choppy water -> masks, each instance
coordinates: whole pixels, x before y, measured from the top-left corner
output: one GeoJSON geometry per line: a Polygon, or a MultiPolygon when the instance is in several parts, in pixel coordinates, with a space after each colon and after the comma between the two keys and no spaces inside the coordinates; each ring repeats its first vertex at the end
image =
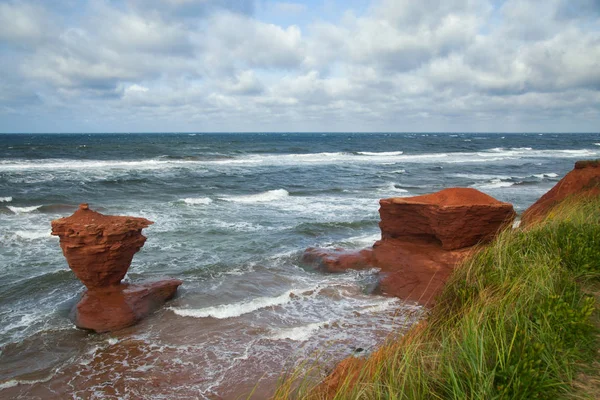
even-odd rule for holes
{"type": "Polygon", "coordinates": [[[420,312],[418,307],[368,293],[377,279],[376,270],[329,275],[302,268],[298,258],[307,246],[362,248],[378,239],[378,200],[385,197],[419,195],[454,186],[475,187],[523,211],[570,170],[576,160],[600,157],[600,134],[318,134],[0,135],[0,397],[47,398],[235,398],[260,380],[257,397],[263,396],[286,366],[320,352],[323,359],[340,359],[358,348],[371,349],[392,332],[410,324],[420,312]],[[55,237],[50,236],[50,220],[71,214],[82,201],[104,213],[147,217],[156,223],[144,231],[149,241],[135,257],[127,279],[135,281],[162,276],[179,277],[185,281],[177,298],[139,325],[113,334],[94,335],[74,329],[67,316],[83,287],[70,272],[55,237]]]}

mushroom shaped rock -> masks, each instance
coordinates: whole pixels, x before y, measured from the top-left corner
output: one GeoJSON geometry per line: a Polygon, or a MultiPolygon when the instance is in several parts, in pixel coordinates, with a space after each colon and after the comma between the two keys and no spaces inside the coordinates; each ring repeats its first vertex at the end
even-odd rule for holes
{"type": "Polygon", "coordinates": [[[471,246],[489,241],[503,228],[510,224],[516,216],[512,204],[501,202],[486,194],[471,188],[450,188],[431,194],[412,197],[381,199],[380,208],[382,240],[403,238],[422,239],[433,238],[439,241],[444,250],[453,250],[471,246]]]}
{"type": "Polygon", "coordinates": [[[588,196],[600,196],[600,160],[586,160],[576,162],[574,169],[566,175],[550,190],[524,212],[521,217],[522,224],[525,226],[542,219],[550,212],[550,210],[568,197],[577,196],[578,198],[588,196]]]}
{"type": "Polygon", "coordinates": [[[123,216],[109,216],[90,210],[87,204],[82,204],[72,216],[52,221],[52,235],[59,236],[61,248],[69,266],[86,287],[81,299],[71,313],[77,327],[102,332],[116,330],[134,324],[175,295],[177,288],[182,282],[176,278],[138,284],[122,284],[121,282],[128,270],[135,253],[139,251],[147,239],[140,231],[153,223],[147,219],[123,216]]]}
{"type": "Polygon", "coordinates": [[[109,216],[90,210],[87,204],[81,204],[78,210],[72,216],[52,221],[52,235],[59,236],[61,248],[70,268],[88,289],[96,289],[119,284],[126,274],[135,253],[139,251],[146,241],[146,237],[140,231],[154,223],[146,219],[122,216],[109,216]]]}

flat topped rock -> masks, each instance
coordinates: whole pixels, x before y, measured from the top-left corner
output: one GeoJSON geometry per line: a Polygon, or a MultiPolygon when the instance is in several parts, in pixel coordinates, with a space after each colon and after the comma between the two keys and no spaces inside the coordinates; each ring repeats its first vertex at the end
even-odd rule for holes
{"type": "Polygon", "coordinates": [[[73,215],[52,221],[52,234],[57,236],[66,235],[75,235],[80,231],[102,231],[106,236],[125,233],[131,231],[140,231],[154,223],[144,218],[124,216],[115,216],[105,215],[89,209],[88,203],[82,203],[73,215]]]}
{"type": "Polygon", "coordinates": [[[413,197],[382,199],[380,203],[380,208],[382,239],[417,238],[439,242],[444,250],[458,249],[489,241],[503,228],[512,222],[516,215],[511,204],[499,201],[490,196],[472,188],[450,188],[431,194],[413,197]]]}
{"type": "Polygon", "coordinates": [[[420,196],[392,198],[383,200],[388,200],[395,204],[425,204],[443,207],[462,206],[472,206],[476,205],[491,206],[497,205],[500,206],[510,204],[502,202],[492,197],[475,189],[469,188],[448,188],[435,193],[420,196]]]}
{"type": "Polygon", "coordinates": [[[125,275],[131,263],[133,256],[144,245],[146,237],[141,234],[142,229],[152,224],[148,219],[124,216],[109,216],[90,210],[87,204],[82,204],[74,214],[68,217],[52,221],[52,235],[59,236],[61,248],[69,266],[88,289],[95,289],[119,284],[125,275]]]}

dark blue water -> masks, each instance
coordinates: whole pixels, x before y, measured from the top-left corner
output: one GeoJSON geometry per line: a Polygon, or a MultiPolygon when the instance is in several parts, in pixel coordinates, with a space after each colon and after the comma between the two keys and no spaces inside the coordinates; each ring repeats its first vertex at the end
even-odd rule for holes
{"type": "Polygon", "coordinates": [[[419,195],[454,186],[475,187],[523,211],[570,170],[576,160],[600,157],[600,134],[386,134],[376,133],[196,134],[0,135],[0,297],[0,389],[12,396],[64,397],[105,398],[180,398],[232,398],[263,376],[267,386],[289,361],[308,356],[325,347],[333,358],[348,355],[352,347],[372,348],[395,329],[411,322],[414,307],[367,293],[377,271],[327,275],[304,269],[298,262],[302,250],[308,246],[362,248],[378,239],[378,199],[387,197],[419,195]],[[67,268],[56,238],[50,236],[50,220],[71,214],[80,202],[88,202],[92,208],[108,214],[143,216],[156,223],[144,231],[149,241],[136,256],[126,279],[134,281],[161,276],[181,277],[185,282],[177,299],[139,326],[110,335],[92,335],[73,329],[67,314],[83,287],[67,268]],[[150,384],[152,380],[170,380],[168,387],[150,384]],[[114,381],[114,391],[107,390],[102,379],[114,381]]]}

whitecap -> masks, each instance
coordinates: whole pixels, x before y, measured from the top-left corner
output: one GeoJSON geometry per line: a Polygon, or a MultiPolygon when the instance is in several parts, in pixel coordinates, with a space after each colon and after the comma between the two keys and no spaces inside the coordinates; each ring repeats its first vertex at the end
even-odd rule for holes
{"type": "Polygon", "coordinates": [[[53,376],[53,374],[50,375],[44,378],[36,380],[27,380],[11,379],[7,381],[0,383],[0,390],[1,390],[13,387],[20,385],[31,385],[37,383],[44,383],[49,381],[53,376]]]}
{"type": "Polygon", "coordinates": [[[594,143],[594,145],[599,146],[600,146],[600,143],[594,143]]]}
{"type": "Polygon", "coordinates": [[[474,185],[476,187],[482,189],[492,189],[509,187],[514,185],[516,183],[512,182],[507,182],[503,181],[500,179],[492,179],[491,181],[487,183],[474,185]]]}
{"type": "Polygon", "coordinates": [[[0,202],[10,202],[14,199],[13,198],[9,196],[10,197],[0,197],[0,202]]]}
{"type": "Polygon", "coordinates": [[[189,205],[207,205],[213,202],[212,198],[206,197],[202,197],[198,198],[187,198],[180,200],[189,205]]]}
{"type": "Polygon", "coordinates": [[[35,240],[45,238],[51,238],[51,230],[29,231],[18,230],[14,232],[15,236],[21,239],[30,240],[35,240]]]}
{"type": "Polygon", "coordinates": [[[224,197],[223,200],[240,203],[254,203],[269,202],[283,199],[289,196],[289,192],[284,189],[277,189],[251,195],[232,196],[228,197],[224,197]]]}
{"type": "Polygon", "coordinates": [[[391,152],[357,152],[358,155],[371,156],[395,156],[402,155],[403,153],[403,151],[395,151],[391,152]]]}
{"type": "Polygon", "coordinates": [[[406,173],[406,170],[404,169],[398,169],[400,170],[395,170],[391,172],[397,174],[402,174],[406,173]]]}
{"type": "Polygon", "coordinates": [[[43,206],[41,205],[37,205],[39,206],[23,207],[7,206],[7,208],[11,211],[16,214],[29,213],[34,211],[43,206]]]}
{"type": "Polygon", "coordinates": [[[264,308],[273,307],[285,304],[291,301],[293,297],[297,296],[296,292],[300,293],[315,290],[313,289],[298,289],[290,290],[276,297],[260,297],[247,301],[237,303],[220,305],[199,309],[183,309],[171,307],[170,309],[176,314],[181,316],[188,317],[203,318],[212,317],[218,319],[224,319],[236,317],[256,311],[264,308]]]}
{"type": "Polygon", "coordinates": [[[543,173],[541,174],[533,174],[533,176],[541,179],[546,178],[554,178],[558,177],[558,174],[554,173],[543,173]]]}
{"type": "Polygon", "coordinates": [[[317,331],[328,324],[329,324],[329,321],[322,322],[318,322],[296,327],[279,329],[277,333],[273,334],[269,339],[276,340],[287,340],[285,339],[296,341],[307,341],[317,331]]]}

